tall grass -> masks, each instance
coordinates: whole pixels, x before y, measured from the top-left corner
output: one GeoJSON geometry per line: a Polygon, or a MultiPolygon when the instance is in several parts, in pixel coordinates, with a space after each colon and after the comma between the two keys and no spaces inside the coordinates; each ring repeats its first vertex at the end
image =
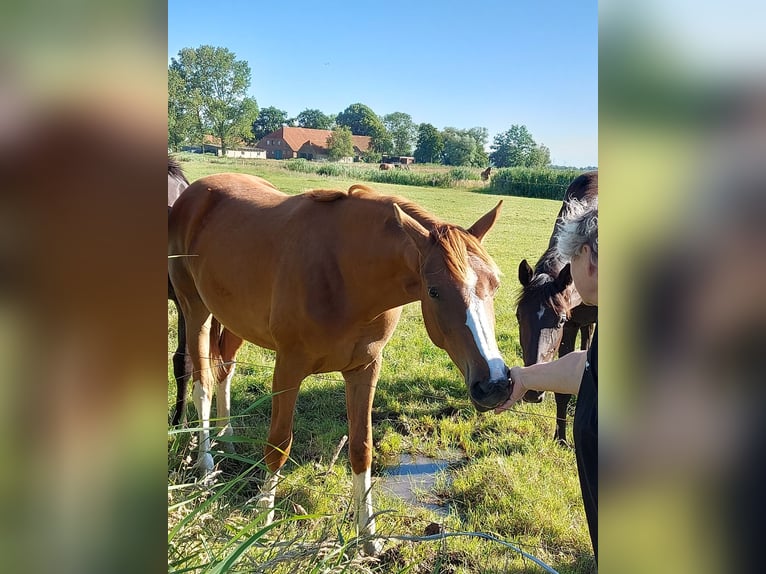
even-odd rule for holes
{"type": "Polygon", "coordinates": [[[510,195],[521,197],[561,200],[568,186],[584,170],[571,169],[563,170],[559,169],[515,168],[502,168],[495,171],[491,179],[490,185],[486,191],[493,194],[510,195]]]}

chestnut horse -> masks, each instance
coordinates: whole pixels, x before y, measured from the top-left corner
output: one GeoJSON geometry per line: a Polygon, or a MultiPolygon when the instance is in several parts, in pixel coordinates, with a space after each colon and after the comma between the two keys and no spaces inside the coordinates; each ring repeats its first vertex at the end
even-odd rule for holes
{"type": "MultiPolygon", "coordinates": [[[[598,197],[598,172],[592,171],[583,174],[574,179],[568,188],[546,251],[533,269],[524,259],[520,264],[518,274],[522,289],[517,302],[516,314],[518,321],[521,347],[525,366],[552,360],[557,350],[560,357],[574,351],[577,333],[581,334],[580,349],[587,349],[597,320],[597,307],[583,304],[573,284],[569,264],[563,265],[557,255],[556,246],[558,228],[562,215],[571,199],[587,201],[598,197]]],[[[562,444],[566,444],[566,422],[567,408],[571,395],[556,393],[555,397],[557,405],[555,439],[562,444]]],[[[543,396],[542,392],[530,390],[523,399],[528,402],[540,402],[543,396]]]]}
{"type": "Polygon", "coordinates": [[[481,180],[485,182],[489,180],[491,173],[491,171],[492,167],[490,166],[481,172],[480,177],[481,175],[481,180]]]}
{"type": "MultiPolygon", "coordinates": [[[[169,259],[170,275],[186,319],[187,337],[194,370],[193,397],[202,422],[197,463],[204,474],[211,470],[209,414],[214,384],[222,379],[210,368],[207,357],[231,360],[242,339],[220,348],[210,335],[212,317],[241,338],[276,351],[270,428],[264,456],[270,473],[258,503],[267,510],[266,522],[273,520],[274,497],[280,469],[287,461],[291,446],[294,409],[301,382],[310,374],[340,371],[345,380],[349,438],[349,456],[353,474],[353,500],[359,533],[368,537],[364,549],[371,554],[378,552],[370,491],[372,448],[371,410],[384,346],[394,332],[404,304],[419,300],[430,340],[447,352],[464,377],[470,399],[478,411],[488,411],[503,403],[510,394],[508,369],[500,355],[494,335],[494,302],[500,272],[480,242],[497,218],[502,202],[467,229],[441,221],[405,199],[380,195],[366,186],[354,185],[348,191],[316,190],[289,197],[262,178],[240,174],[218,174],[195,181],[174,205],[169,221],[169,254],[197,255],[169,259]]],[[[217,388],[228,394],[228,377],[217,388]]]]}

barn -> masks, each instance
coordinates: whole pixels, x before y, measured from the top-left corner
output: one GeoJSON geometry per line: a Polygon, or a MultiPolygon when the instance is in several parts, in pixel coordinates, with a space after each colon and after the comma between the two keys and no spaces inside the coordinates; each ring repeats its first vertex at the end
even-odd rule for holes
{"type": "MultiPolygon", "coordinates": [[[[327,140],[333,131],[305,128],[284,126],[262,138],[255,144],[259,148],[266,150],[266,158],[271,159],[303,158],[316,161],[326,161],[328,157],[327,140]]],[[[350,161],[358,160],[360,156],[370,148],[371,137],[367,136],[351,135],[354,147],[354,157],[344,159],[350,161]]]]}

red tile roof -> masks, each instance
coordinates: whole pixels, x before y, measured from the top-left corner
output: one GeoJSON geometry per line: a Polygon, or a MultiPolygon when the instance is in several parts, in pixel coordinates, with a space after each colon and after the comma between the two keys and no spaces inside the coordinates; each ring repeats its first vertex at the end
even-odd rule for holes
{"type": "MultiPolygon", "coordinates": [[[[260,143],[266,139],[283,139],[292,150],[296,153],[305,143],[309,142],[318,148],[327,149],[327,139],[331,134],[332,130],[325,130],[285,126],[261,138],[258,143],[258,147],[266,147],[260,143]]],[[[369,150],[371,138],[367,136],[352,135],[352,141],[354,146],[362,152],[369,150]]]]}

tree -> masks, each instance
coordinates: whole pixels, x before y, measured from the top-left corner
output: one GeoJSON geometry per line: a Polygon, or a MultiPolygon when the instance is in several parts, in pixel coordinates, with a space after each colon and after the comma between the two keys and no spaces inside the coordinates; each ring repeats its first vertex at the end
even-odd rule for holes
{"type": "Polygon", "coordinates": [[[281,128],[287,121],[287,112],[273,107],[263,108],[258,115],[257,119],[252,123],[252,133],[255,140],[257,141],[269,134],[281,128]]]}
{"type": "Polygon", "coordinates": [[[474,127],[466,130],[466,133],[472,137],[476,143],[476,146],[473,151],[471,159],[471,165],[478,167],[483,167],[489,165],[489,159],[485,149],[489,137],[487,128],[482,127],[474,127]]]}
{"type": "Polygon", "coordinates": [[[551,165],[550,151],[545,145],[538,145],[532,151],[528,159],[528,167],[547,167],[551,165]]]}
{"type": "Polygon", "coordinates": [[[423,123],[418,126],[418,131],[416,148],[414,152],[415,161],[419,163],[440,163],[444,147],[444,142],[442,136],[435,126],[427,123],[423,123]]]}
{"type": "MultiPolygon", "coordinates": [[[[384,125],[380,118],[367,106],[360,103],[356,103],[351,105],[342,112],[336,118],[336,125],[348,127],[354,135],[365,135],[371,138],[370,148],[372,153],[379,158],[379,154],[390,154],[393,150],[393,142],[384,125]]],[[[368,159],[373,156],[367,156],[368,159]]]]}
{"type": "Polygon", "coordinates": [[[305,128],[320,129],[332,129],[334,121],[332,117],[325,114],[317,109],[306,109],[298,114],[296,121],[297,126],[305,128]]]}
{"type": "Polygon", "coordinates": [[[550,164],[550,151],[544,146],[538,146],[525,125],[513,125],[510,129],[495,136],[491,149],[490,159],[498,167],[512,167],[516,166],[527,167],[544,167],[550,164]]]}
{"type": "Polygon", "coordinates": [[[345,126],[349,128],[354,135],[361,135],[373,137],[380,135],[385,129],[379,117],[366,105],[359,103],[355,103],[348,107],[336,117],[336,124],[340,126],[345,126]]]}
{"type": "Polygon", "coordinates": [[[171,67],[168,71],[168,148],[178,151],[184,145],[200,139],[202,134],[197,132],[197,124],[195,112],[184,81],[179,72],[171,67]]]}
{"type": "Polygon", "coordinates": [[[442,133],[444,141],[443,163],[447,165],[458,166],[466,166],[471,165],[471,161],[476,144],[475,140],[469,135],[463,131],[450,127],[446,127],[442,133]]]}
{"type": "Polygon", "coordinates": [[[172,58],[168,76],[178,75],[183,84],[184,93],[183,97],[169,93],[169,107],[179,105],[189,105],[188,113],[193,116],[198,134],[210,134],[219,139],[224,153],[236,141],[250,137],[253,122],[258,118],[258,108],[256,100],[246,95],[251,79],[251,72],[247,62],[236,59],[235,54],[227,49],[206,45],[198,48],[185,48],[179,51],[178,58],[172,58]],[[171,103],[170,97],[175,97],[176,101],[171,103]]]}
{"type": "Polygon", "coordinates": [[[442,135],[444,142],[443,162],[448,165],[465,166],[474,166],[481,167],[487,164],[487,156],[483,148],[481,141],[481,134],[487,131],[483,128],[472,128],[472,130],[462,130],[452,127],[448,127],[443,130],[442,135]]]}
{"type": "Polygon", "coordinates": [[[394,112],[383,117],[383,123],[391,138],[393,145],[393,155],[408,156],[412,155],[412,145],[417,135],[417,128],[414,124],[410,115],[402,112],[394,112]]]}
{"type": "Polygon", "coordinates": [[[327,147],[329,151],[328,155],[331,160],[336,161],[344,157],[348,157],[353,156],[354,150],[351,130],[344,126],[339,126],[333,130],[327,140],[327,147]]]}

